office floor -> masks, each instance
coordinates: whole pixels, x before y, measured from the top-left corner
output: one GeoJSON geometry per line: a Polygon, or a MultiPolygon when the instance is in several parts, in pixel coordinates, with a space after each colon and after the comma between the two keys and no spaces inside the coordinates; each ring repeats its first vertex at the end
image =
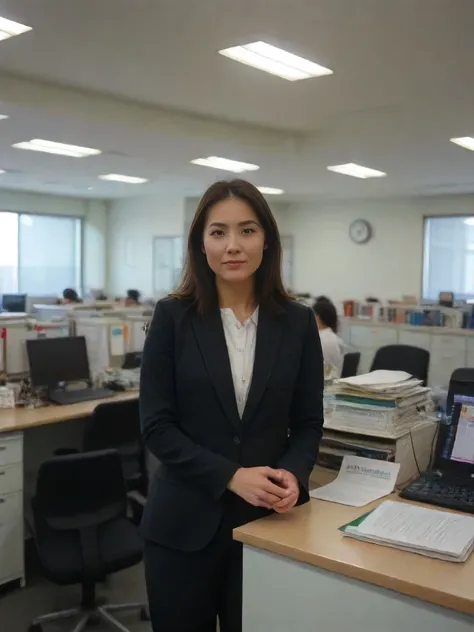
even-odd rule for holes
{"type": "MultiPolygon", "coordinates": [[[[80,590],[76,587],[57,587],[43,579],[38,573],[33,560],[28,565],[28,580],[27,585],[24,589],[0,590],[0,629],[6,632],[28,632],[28,627],[32,619],[36,616],[50,612],[77,606],[80,600],[80,590]]],[[[143,573],[143,569],[141,565],[112,576],[106,585],[100,587],[98,591],[99,597],[105,598],[108,603],[119,603],[137,601],[145,601],[145,589],[143,573]]],[[[149,623],[140,621],[139,613],[120,617],[121,622],[129,628],[131,632],[151,632],[151,627],[149,623]]],[[[73,621],[44,625],[44,632],[69,632],[73,627],[73,621]]],[[[110,631],[111,627],[95,626],[87,629],[96,632],[110,631]]]]}

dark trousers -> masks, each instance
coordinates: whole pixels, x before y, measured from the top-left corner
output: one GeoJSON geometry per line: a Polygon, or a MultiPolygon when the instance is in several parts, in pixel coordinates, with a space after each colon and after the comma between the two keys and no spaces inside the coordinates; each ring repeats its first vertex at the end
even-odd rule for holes
{"type": "Polygon", "coordinates": [[[241,632],[242,626],[242,545],[232,540],[232,529],[225,517],[212,541],[202,550],[194,552],[184,552],[167,548],[150,541],[145,542],[144,556],[146,580],[153,632],[215,632],[218,618],[221,632],[241,632]]]}

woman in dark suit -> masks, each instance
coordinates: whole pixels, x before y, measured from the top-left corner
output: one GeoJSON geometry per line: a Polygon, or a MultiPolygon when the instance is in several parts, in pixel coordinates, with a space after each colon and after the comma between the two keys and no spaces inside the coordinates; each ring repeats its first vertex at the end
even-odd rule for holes
{"type": "Polygon", "coordinates": [[[322,431],[323,360],[313,311],[291,299],[281,281],[281,245],[277,224],[262,194],[248,182],[236,180],[212,184],[200,201],[189,234],[186,264],[182,283],[173,296],[158,302],[149,328],[142,361],[140,400],[142,431],[147,448],[161,461],[150,490],[141,529],[145,542],[145,572],[154,632],[215,632],[218,617],[221,632],[241,631],[242,569],[241,545],[232,539],[232,528],[274,512],[285,513],[296,505],[308,502],[308,480],[316,459],[322,431]]]}

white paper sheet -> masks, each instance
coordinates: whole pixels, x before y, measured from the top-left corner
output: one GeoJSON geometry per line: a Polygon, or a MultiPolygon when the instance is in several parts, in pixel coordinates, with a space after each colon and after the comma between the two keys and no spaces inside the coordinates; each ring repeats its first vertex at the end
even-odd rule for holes
{"type": "Polygon", "coordinates": [[[395,486],[401,464],[354,456],[345,456],[336,480],[311,492],[310,497],[356,507],[361,507],[387,495],[391,493],[395,486]]]}
{"type": "Polygon", "coordinates": [[[124,330],[123,326],[110,326],[110,352],[111,356],[119,356],[124,355],[125,351],[125,343],[124,330]]]}
{"type": "Polygon", "coordinates": [[[460,557],[474,538],[474,517],[458,514],[392,501],[385,501],[358,526],[359,533],[387,541],[425,550],[429,550],[460,557]]]}

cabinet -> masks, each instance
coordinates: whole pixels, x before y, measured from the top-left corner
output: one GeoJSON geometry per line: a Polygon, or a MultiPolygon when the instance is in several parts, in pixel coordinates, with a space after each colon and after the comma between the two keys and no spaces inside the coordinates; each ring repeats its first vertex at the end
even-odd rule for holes
{"type": "Polygon", "coordinates": [[[0,585],[19,578],[24,584],[24,541],[23,518],[23,439],[22,434],[8,434],[0,437],[0,585]]]}
{"type": "Polygon", "coordinates": [[[421,327],[411,327],[407,325],[399,325],[391,323],[376,323],[344,319],[344,340],[352,349],[360,351],[361,357],[359,368],[359,373],[368,372],[376,351],[380,347],[393,344],[403,344],[423,348],[430,352],[430,363],[428,381],[428,386],[448,386],[451,374],[455,369],[463,367],[474,367],[474,331],[421,327]]]}

